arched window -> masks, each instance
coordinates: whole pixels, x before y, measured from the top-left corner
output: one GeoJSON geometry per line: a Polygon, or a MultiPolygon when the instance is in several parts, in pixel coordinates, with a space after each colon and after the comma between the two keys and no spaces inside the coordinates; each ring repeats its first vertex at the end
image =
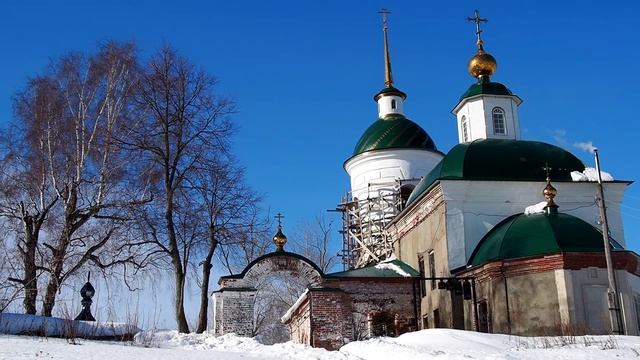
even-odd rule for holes
{"type": "Polygon", "coordinates": [[[505,118],[505,113],[503,109],[499,107],[495,107],[492,111],[492,115],[494,134],[499,135],[505,135],[506,133],[505,118]]]}
{"type": "Polygon", "coordinates": [[[397,104],[395,99],[392,99],[391,102],[391,107],[392,109],[396,109],[397,108],[397,104]]]}
{"type": "Polygon", "coordinates": [[[469,134],[468,129],[467,120],[465,115],[463,115],[461,119],[461,125],[463,142],[468,142],[469,140],[469,134]]]}

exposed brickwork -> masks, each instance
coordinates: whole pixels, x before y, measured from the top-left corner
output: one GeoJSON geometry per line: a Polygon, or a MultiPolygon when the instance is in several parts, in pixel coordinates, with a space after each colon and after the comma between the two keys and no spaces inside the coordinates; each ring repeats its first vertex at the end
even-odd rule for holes
{"type": "Polygon", "coordinates": [[[275,273],[284,273],[297,278],[305,279],[309,288],[306,300],[301,302],[287,322],[292,341],[333,350],[352,340],[365,338],[380,333],[381,327],[385,333],[392,336],[416,329],[416,306],[414,302],[413,278],[325,278],[312,265],[296,257],[283,254],[269,257],[254,264],[243,272],[244,276],[230,276],[220,278],[221,290],[214,294],[214,332],[219,335],[232,332],[242,336],[251,336],[256,286],[262,277],[275,273]]]}
{"type": "MultiPolygon", "coordinates": [[[[604,253],[590,253],[560,253],[550,255],[490,262],[479,267],[460,273],[460,275],[474,277],[479,281],[503,277],[511,277],[544,272],[560,269],[575,270],[583,269],[589,267],[606,268],[606,261],[604,257],[604,253]]],[[[640,276],[640,262],[638,257],[635,253],[626,251],[612,252],[612,257],[615,269],[624,270],[636,275],[640,276]]]]}
{"type": "Polygon", "coordinates": [[[221,335],[229,333],[234,333],[240,336],[252,336],[253,324],[253,317],[255,297],[256,291],[252,291],[242,290],[238,291],[231,289],[214,293],[215,309],[214,319],[215,324],[214,328],[216,335],[221,335]]]}
{"type": "Polygon", "coordinates": [[[275,273],[287,274],[298,279],[304,279],[309,286],[321,284],[322,274],[306,260],[302,260],[299,256],[292,256],[285,253],[271,254],[251,265],[243,271],[244,276],[232,276],[222,277],[219,282],[221,289],[214,294],[214,330],[217,335],[232,333],[242,336],[253,336],[253,321],[256,290],[261,279],[275,273]]]}
{"type": "Polygon", "coordinates": [[[310,299],[311,321],[311,345],[315,347],[322,347],[331,350],[337,349],[352,339],[353,333],[351,297],[342,291],[338,291],[323,289],[311,290],[309,294],[310,299]]]}

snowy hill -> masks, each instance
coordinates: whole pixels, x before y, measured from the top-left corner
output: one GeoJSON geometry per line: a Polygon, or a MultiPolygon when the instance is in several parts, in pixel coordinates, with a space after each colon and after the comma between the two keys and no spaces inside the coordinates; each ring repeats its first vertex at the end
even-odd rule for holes
{"type": "Polygon", "coordinates": [[[567,359],[621,359],[640,358],[640,338],[628,336],[544,337],[530,338],[502,335],[496,335],[446,329],[430,329],[403,335],[397,338],[378,338],[348,344],[339,351],[332,352],[291,343],[271,345],[262,345],[252,339],[228,335],[217,337],[210,334],[179,334],[175,331],[141,332],[133,343],[102,342],[81,340],[75,346],[62,339],[0,335],[0,359],[12,360],[37,358],[78,360],[108,358],[112,360],[130,359],[143,360],[174,359],[178,360],[223,359],[262,359],[285,360],[290,359],[305,360],[309,359],[322,360],[345,359],[389,360],[412,359],[567,359]]]}

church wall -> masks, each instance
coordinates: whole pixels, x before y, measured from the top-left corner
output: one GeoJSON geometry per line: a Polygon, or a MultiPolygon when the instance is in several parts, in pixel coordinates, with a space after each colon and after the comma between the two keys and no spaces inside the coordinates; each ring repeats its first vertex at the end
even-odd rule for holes
{"type": "MultiPolygon", "coordinates": [[[[608,283],[607,270],[603,268],[591,267],[579,270],[563,270],[571,286],[567,286],[570,295],[569,299],[571,320],[571,326],[580,332],[584,331],[591,334],[610,334],[610,322],[607,299],[607,293],[608,283]]],[[[619,291],[621,295],[623,315],[628,335],[639,335],[637,310],[635,304],[635,296],[640,296],[640,277],[625,270],[616,270],[616,279],[619,291]]]]}
{"type": "MultiPolygon", "coordinates": [[[[416,269],[420,269],[419,259],[421,255],[424,268],[425,276],[446,277],[450,276],[448,265],[447,246],[446,240],[447,232],[445,221],[445,207],[441,193],[438,188],[433,190],[431,196],[422,199],[416,207],[416,211],[409,214],[391,230],[395,232],[393,236],[400,239],[396,242],[395,254],[398,258],[416,269]],[[431,252],[433,252],[434,266],[434,274],[430,274],[430,265],[429,261],[431,252]]],[[[437,282],[425,281],[420,285],[426,288],[426,296],[422,297],[419,289],[417,289],[418,298],[420,298],[420,308],[419,327],[452,327],[451,300],[448,291],[437,289],[437,282]],[[434,322],[436,309],[438,311],[439,325],[434,322]]]]}
{"type": "Polygon", "coordinates": [[[626,324],[627,335],[640,335],[640,277],[634,274],[626,273],[625,279],[626,281],[626,286],[623,290],[623,305],[626,324]]]}
{"type": "Polygon", "coordinates": [[[464,142],[462,134],[461,123],[462,116],[466,116],[469,132],[469,141],[486,138],[507,139],[520,139],[520,133],[517,104],[514,100],[508,97],[498,96],[493,96],[486,94],[481,97],[473,99],[467,100],[464,106],[456,114],[458,125],[459,142],[464,142]],[[506,135],[495,135],[493,132],[493,123],[492,112],[495,107],[499,107],[503,109],[505,113],[505,119],[506,135]]]}
{"type": "MultiPolygon", "coordinates": [[[[345,278],[340,280],[336,279],[328,279],[325,283],[325,287],[341,289],[349,297],[350,307],[350,315],[342,317],[343,323],[347,322],[351,324],[353,337],[349,339],[368,337],[368,319],[371,314],[382,312],[394,316],[398,313],[400,333],[415,330],[415,315],[416,307],[414,303],[414,282],[409,278],[345,278]]],[[[311,306],[315,317],[316,307],[315,301],[311,306]]],[[[315,318],[312,331],[316,331],[315,318]]]]}
{"type": "MultiPolygon", "coordinates": [[[[541,193],[545,182],[441,180],[440,183],[446,204],[446,222],[448,245],[448,259],[450,270],[466,266],[468,259],[483,236],[497,224],[509,216],[523,212],[526,207],[544,201],[541,193]]],[[[596,183],[582,182],[554,182],[554,186],[559,190],[555,201],[560,205],[559,211],[578,217],[598,228],[599,212],[594,200],[596,183]]],[[[627,183],[604,183],[605,195],[608,206],[608,217],[611,234],[620,243],[624,245],[624,237],[620,206],[627,183]]]]}
{"type": "Polygon", "coordinates": [[[317,347],[321,347],[330,350],[336,350],[351,340],[353,336],[353,325],[351,321],[353,309],[350,296],[341,291],[333,291],[330,289],[317,289],[309,291],[311,318],[309,323],[310,339],[310,345],[317,347]]]}
{"type": "Polygon", "coordinates": [[[345,167],[350,176],[351,184],[352,196],[361,199],[365,199],[370,196],[377,196],[377,186],[369,187],[369,184],[391,184],[395,183],[397,179],[418,179],[425,174],[432,170],[438,162],[442,159],[442,155],[437,153],[423,150],[401,149],[394,149],[392,150],[385,150],[366,152],[353,158],[348,161],[345,167]],[[368,193],[371,191],[375,192],[372,194],[368,193]]]}

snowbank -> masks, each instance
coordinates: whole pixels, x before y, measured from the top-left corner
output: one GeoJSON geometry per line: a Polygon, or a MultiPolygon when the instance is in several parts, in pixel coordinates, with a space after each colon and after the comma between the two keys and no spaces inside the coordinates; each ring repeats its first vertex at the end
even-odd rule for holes
{"type": "Polygon", "coordinates": [[[640,353],[640,337],[630,336],[575,336],[553,337],[524,337],[479,333],[447,329],[428,329],[392,338],[381,337],[347,344],[338,351],[328,351],[289,342],[275,345],[262,345],[253,339],[238,337],[232,334],[217,337],[210,333],[198,334],[180,334],[175,331],[142,332],[135,336],[134,346],[119,343],[82,340],[81,346],[71,345],[62,339],[47,339],[32,337],[0,336],[0,359],[11,360],[38,358],[49,358],[71,360],[99,359],[122,360],[185,360],[223,359],[228,360],[251,359],[274,360],[364,360],[457,359],[465,360],[474,359],[538,360],[543,359],[567,360],[574,359],[596,360],[605,359],[623,359],[638,358],[640,353]]]}
{"type": "MultiPolygon", "coordinates": [[[[585,181],[598,182],[598,174],[595,168],[588,167],[582,172],[576,171],[572,171],[571,174],[572,180],[577,182],[581,181],[585,181]]],[[[613,176],[609,173],[602,171],[601,172],[602,181],[614,181],[613,176]]]]}
{"type": "Polygon", "coordinates": [[[391,355],[394,359],[515,359],[529,359],[533,360],[546,359],[612,359],[637,358],[640,351],[640,338],[631,336],[577,336],[555,337],[523,337],[493,334],[488,334],[448,329],[429,329],[403,335],[397,338],[376,338],[365,341],[349,343],[341,348],[340,352],[352,358],[360,358],[370,360],[389,360],[391,355]]]}
{"type": "Polygon", "coordinates": [[[132,338],[134,334],[141,330],[133,325],[118,323],[106,323],[79,321],[50,317],[22,314],[0,313],[0,333],[16,335],[36,335],[50,337],[54,337],[100,339],[121,339],[132,338]]]}
{"type": "Polygon", "coordinates": [[[176,331],[164,331],[144,331],[137,334],[134,338],[134,343],[145,347],[178,348],[189,350],[211,350],[227,352],[229,356],[219,357],[223,359],[235,358],[239,354],[244,355],[237,358],[245,358],[244,354],[264,359],[279,359],[322,360],[349,359],[344,355],[337,352],[332,352],[322,349],[289,342],[272,345],[264,345],[252,338],[241,337],[231,334],[216,336],[209,332],[201,334],[181,334],[176,331]]]}

